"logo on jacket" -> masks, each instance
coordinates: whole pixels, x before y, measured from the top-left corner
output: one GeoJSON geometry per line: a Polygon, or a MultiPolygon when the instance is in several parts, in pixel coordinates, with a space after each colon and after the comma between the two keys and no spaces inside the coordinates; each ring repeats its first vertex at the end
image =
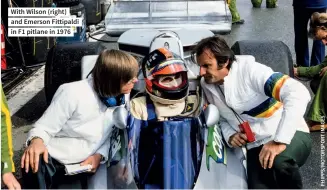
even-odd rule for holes
{"type": "Polygon", "coordinates": [[[208,171],[210,171],[210,158],[211,158],[217,163],[221,163],[226,164],[227,161],[226,156],[226,148],[223,141],[222,137],[221,132],[218,125],[216,125],[208,128],[208,135],[206,149],[206,158],[207,156],[206,163],[208,171]]]}
{"type": "Polygon", "coordinates": [[[110,140],[110,145],[109,156],[109,160],[113,159],[118,152],[121,148],[121,139],[120,132],[118,128],[114,127],[114,128],[111,135],[110,140]]]}

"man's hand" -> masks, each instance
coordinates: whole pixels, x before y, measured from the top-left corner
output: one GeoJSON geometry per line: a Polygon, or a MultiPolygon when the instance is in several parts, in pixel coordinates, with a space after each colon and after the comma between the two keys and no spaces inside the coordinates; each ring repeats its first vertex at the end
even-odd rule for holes
{"type": "Polygon", "coordinates": [[[102,155],[98,153],[97,153],[93,155],[88,157],[86,160],[81,163],[81,166],[86,165],[92,165],[92,167],[91,172],[95,173],[97,169],[98,168],[101,161],[102,155]]]}
{"type": "Polygon", "coordinates": [[[294,75],[297,76],[298,76],[298,69],[297,68],[293,68],[294,75]]]}
{"type": "Polygon", "coordinates": [[[327,66],[323,68],[322,68],[319,74],[321,77],[325,75],[323,74],[325,74],[327,70],[327,66]]]}
{"type": "Polygon", "coordinates": [[[238,132],[234,134],[229,138],[229,145],[230,143],[233,147],[237,148],[235,147],[241,147],[247,143],[247,136],[243,133],[238,132]]]}
{"type": "Polygon", "coordinates": [[[36,138],[32,140],[29,146],[25,150],[21,160],[21,168],[24,168],[25,166],[25,171],[27,174],[29,170],[29,166],[31,166],[32,169],[35,174],[38,170],[39,164],[39,158],[41,154],[43,154],[43,158],[46,163],[48,163],[48,151],[46,147],[43,142],[43,140],[39,138],[36,138]]]}
{"type": "Polygon", "coordinates": [[[272,168],[274,160],[275,157],[286,149],[286,144],[274,142],[275,141],[270,141],[263,146],[259,155],[259,160],[261,165],[265,170],[268,166],[268,168],[272,168]]]}
{"type": "Polygon", "coordinates": [[[9,190],[13,190],[15,189],[20,190],[21,188],[20,184],[19,183],[12,173],[10,172],[6,173],[5,172],[2,176],[2,179],[4,183],[8,188],[9,190]]]}

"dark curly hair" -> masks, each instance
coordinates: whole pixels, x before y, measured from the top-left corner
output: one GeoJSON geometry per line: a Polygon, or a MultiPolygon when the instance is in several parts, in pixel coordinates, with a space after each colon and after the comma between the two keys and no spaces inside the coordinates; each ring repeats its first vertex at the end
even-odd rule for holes
{"type": "Polygon", "coordinates": [[[194,48],[191,53],[191,57],[192,61],[196,63],[196,55],[200,55],[207,49],[211,51],[215,57],[217,61],[218,69],[221,69],[225,63],[229,60],[229,63],[227,67],[229,69],[234,61],[236,60],[235,54],[234,53],[227,44],[225,40],[221,37],[217,35],[205,38],[198,42],[194,48]]]}

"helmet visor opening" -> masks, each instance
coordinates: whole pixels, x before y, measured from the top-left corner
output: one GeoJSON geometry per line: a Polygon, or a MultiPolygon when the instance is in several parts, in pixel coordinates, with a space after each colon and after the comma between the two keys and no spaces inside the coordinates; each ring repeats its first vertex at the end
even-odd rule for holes
{"type": "Polygon", "coordinates": [[[158,65],[151,69],[150,70],[147,76],[151,81],[155,76],[160,75],[172,75],[183,71],[187,71],[187,69],[183,61],[181,60],[168,60],[170,61],[166,61],[158,65]]]}
{"type": "Polygon", "coordinates": [[[154,80],[153,79],[153,84],[157,86],[162,89],[167,90],[177,90],[185,86],[188,81],[187,78],[187,73],[186,71],[182,71],[173,75],[160,75],[156,76],[154,80]]]}

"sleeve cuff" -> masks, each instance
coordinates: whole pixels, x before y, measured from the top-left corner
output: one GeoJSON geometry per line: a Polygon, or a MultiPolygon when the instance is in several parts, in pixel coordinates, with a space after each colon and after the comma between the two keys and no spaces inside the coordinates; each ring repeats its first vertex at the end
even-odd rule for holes
{"type": "Polygon", "coordinates": [[[224,135],[226,134],[223,135],[225,139],[226,144],[231,148],[233,148],[233,146],[229,143],[229,139],[232,135],[236,133],[236,132],[228,134],[224,135]]]}
{"type": "Polygon", "coordinates": [[[298,76],[302,76],[305,75],[305,69],[307,68],[303,67],[297,67],[298,76]]]}
{"type": "Polygon", "coordinates": [[[3,160],[2,159],[1,166],[1,174],[3,174],[11,172],[15,172],[15,169],[12,167],[11,162],[6,160],[7,161],[3,160]]]}
{"type": "Polygon", "coordinates": [[[102,155],[102,160],[101,158],[100,164],[103,164],[107,162],[108,160],[108,152],[106,151],[104,151],[100,149],[95,152],[102,155]]]}
{"type": "Polygon", "coordinates": [[[101,146],[97,149],[95,153],[101,154],[103,157],[103,158],[100,163],[101,164],[102,164],[106,163],[109,159],[109,154],[110,144],[110,140],[109,136],[108,136],[101,146]]]}
{"type": "Polygon", "coordinates": [[[237,132],[232,128],[231,127],[228,129],[225,128],[227,127],[222,127],[221,123],[220,126],[222,129],[222,134],[224,138],[227,145],[231,148],[233,147],[229,142],[229,138],[234,134],[237,132]]]}
{"type": "Polygon", "coordinates": [[[25,144],[26,148],[28,146],[30,141],[34,138],[37,137],[42,139],[45,146],[47,147],[48,143],[49,143],[50,139],[49,135],[44,131],[39,131],[37,132],[33,131],[32,132],[33,128],[30,132],[26,141],[25,144]]]}
{"type": "Polygon", "coordinates": [[[278,133],[276,135],[274,139],[274,141],[279,143],[290,144],[292,139],[293,138],[296,131],[296,130],[292,132],[288,131],[281,131],[278,133]]]}
{"type": "Polygon", "coordinates": [[[39,138],[43,140],[41,137],[36,136],[32,136],[28,138],[25,143],[25,147],[28,147],[33,139],[35,138],[39,138]]]}
{"type": "MultiPolygon", "coordinates": [[[[291,116],[288,117],[284,115],[283,116],[277,129],[274,139],[273,139],[274,141],[279,143],[290,144],[293,137],[294,137],[296,130],[296,128],[294,127],[288,127],[294,125],[296,126],[297,124],[296,122],[294,123],[286,123],[284,122],[288,120],[284,118],[292,118],[291,116]]],[[[293,116],[293,118],[296,118],[296,117],[293,116]]]]}

